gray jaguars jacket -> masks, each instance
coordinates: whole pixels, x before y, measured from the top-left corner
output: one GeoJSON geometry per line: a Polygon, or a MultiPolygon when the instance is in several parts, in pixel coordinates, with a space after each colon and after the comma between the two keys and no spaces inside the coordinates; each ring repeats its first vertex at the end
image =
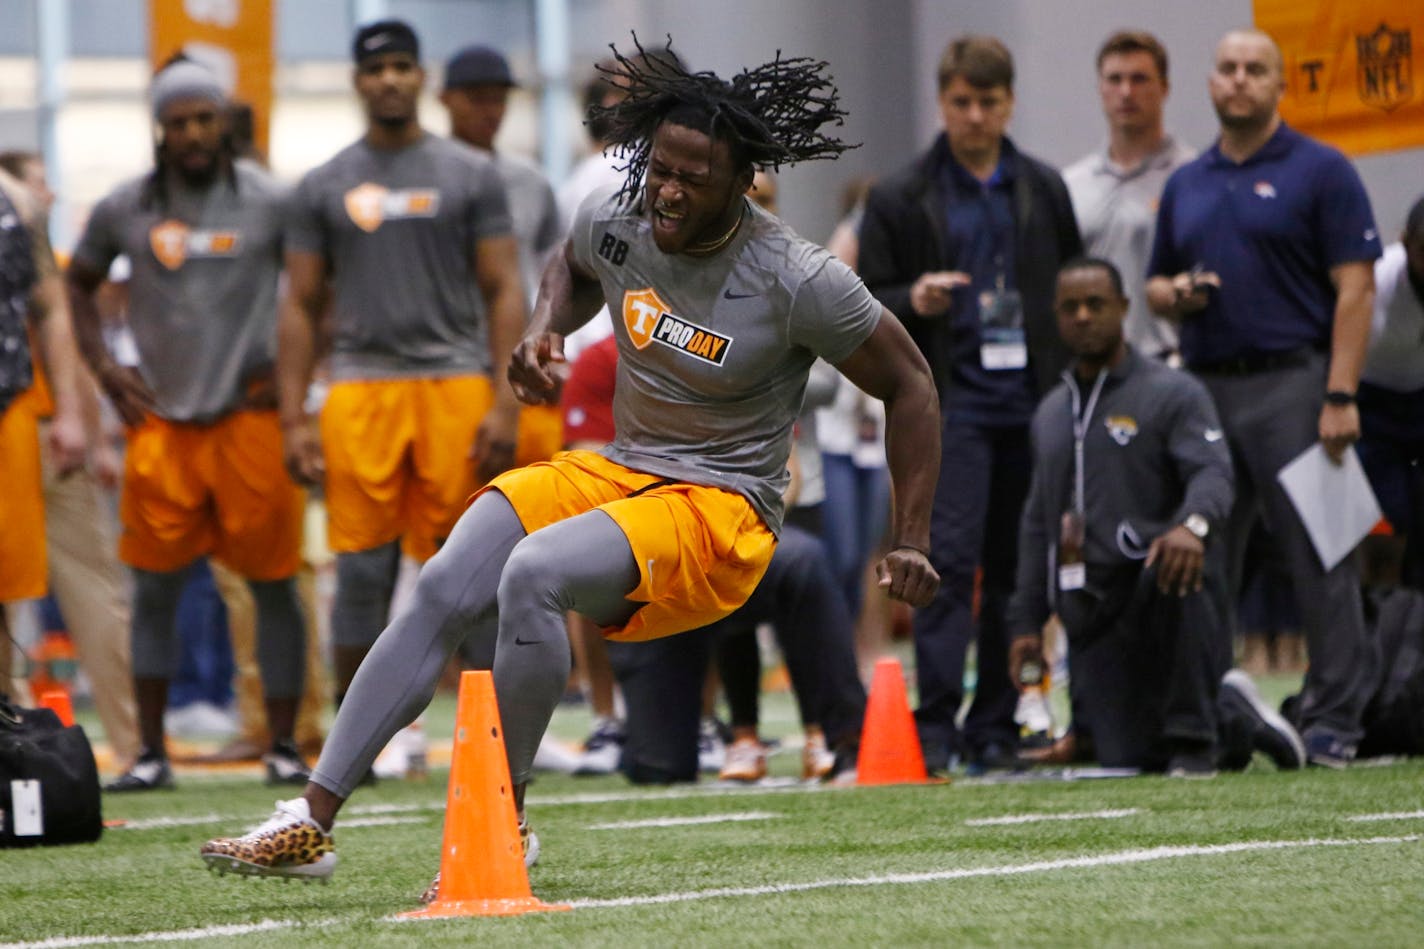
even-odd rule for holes
{"type": "MultiPolygon", "coordinates": [[[[1234,497],[1231,457],[1210,394],[1194,376],[1137,355],[1129,348],[1126,358],[1106,374],[1083,431],[1083,505],[1086,533],[1083,558],[1091,572],[1139,566],[1154,538],[1196,513],[1207,519],[1213,532],[1225,522],[1234,497]]],[[[1017,581],[1008,616],[1010,635],[1036,634],[1055,607],[1056,560],[1062,515],[1075,505],[1075,405],[1080,414],[1089,407],[1094,383],[1081,383],[1070,368],[1037,408],[1031,427],[1034,470],[1021,522],[1017,581]]]]}

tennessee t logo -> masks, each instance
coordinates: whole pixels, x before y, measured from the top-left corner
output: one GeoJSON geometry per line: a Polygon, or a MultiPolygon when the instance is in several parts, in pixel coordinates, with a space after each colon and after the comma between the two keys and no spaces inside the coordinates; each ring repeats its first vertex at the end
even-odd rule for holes
{"type": "Polygon", "coordinates": [[[667,305],[652,288],[625,292],[622,309],[623,321],[631,341],[637,349],[642,350],[655,341],[705,362],[719,366],[723,364],[732,339],[674,316],[667,305]]]}

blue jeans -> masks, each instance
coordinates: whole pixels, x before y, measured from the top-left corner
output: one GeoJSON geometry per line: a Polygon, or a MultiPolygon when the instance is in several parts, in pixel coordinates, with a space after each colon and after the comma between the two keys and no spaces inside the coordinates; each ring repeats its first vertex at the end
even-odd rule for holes
{"type": "Polygon", "coordinates": [[[826,500],[822,506],[823,536],[835,578],[843,594],[852,620],[859,615],[862,603],[863,576],[868,558],[885,533],[889,519],[890,487],[887,469],[880,467],[856,467],[850,455],[822,453],[826,500]]]}

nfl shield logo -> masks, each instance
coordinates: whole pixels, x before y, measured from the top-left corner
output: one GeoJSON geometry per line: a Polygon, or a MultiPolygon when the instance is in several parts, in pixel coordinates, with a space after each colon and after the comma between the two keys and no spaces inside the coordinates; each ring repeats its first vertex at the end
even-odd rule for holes
{"type": "Polygon", "coordinates": [[[1357,83],[1362,103],[1389,112],[1413,98],[1411,45],[1411,33],[1410,29],[1393,30],[1383,23],[1373,33],[1356,36],[1357,50],[1357,83]]]}

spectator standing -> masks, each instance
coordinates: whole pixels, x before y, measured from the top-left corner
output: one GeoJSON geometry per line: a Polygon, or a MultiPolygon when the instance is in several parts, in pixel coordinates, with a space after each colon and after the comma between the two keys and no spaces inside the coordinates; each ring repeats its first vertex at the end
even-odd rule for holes
{"type": "Polygon", "coordinates": [[[525,320],[519,261],[501,175],[490,157],[422,129],[416,105],[425,80],[416,33],[401,20],[384,20],[361,27],[353,39],[354,82],[368,121],[365,135],[301,179],[293,203],[286,258],[290,293],[280,321],[279,384],[288,469],[302,482],[325,485],[330,546],[338,561],[331,627],[334,646],[334,685],[338,705],[362,660],[388,620],[402,550],[422,564],[440,547],[476,486],[514,463],[518,402],[493,367],[504,365],[525,320]],[[304,406],[316,358],[317,333],[331,296],[331,384],[316,429],[304,406]]]}
{"type": "Polygon", "coordinates": [[[1109,35],[1097,54],[1098,91],[1108,127],[1107,144],[1065,169],[1064,176],[1087,253],[1112,261],[1127,282],[1130,303],[1125,325],[1126,339],[1140,355],[1161,360],[1176,360],[1178,331],[1171,321],[1152,312],[1143,289],[1152,247],[1158,201],[1169,174],[1196,156],[1194,151],[1164,130],[1163,111],[1169,90],[1167,49],[1148,32],[1123,30],[1109,35]]]}
{"type": "MultiPolygon", "coordinates": [[[[130,603],[123,569],[117,558],[112,515],[104,511],[100,492],[117,488],[122,463],[105,433],[96,382],[82,365],[77,366],[75,383],[88,445],[88,464],[63,475],[54,462],[48,431],[54,408],[42,360],[35,354],[35,382],[25,397],[40,420],[40,440],[43,471],[45,531],[49,586],[75,644],[78,661],[89,682],[96,711],[121,772],[134,762],[139,752],[137,716],[130,676],[130,603]]],[[[47,183],[41,155],[24,152],[0,153],[0,167],[28,186],[41,214],[47,214],[55,198],[47,183]]],[[[34,226],[46,226],[42,216],[34,226]]]]}
{"type": "Polygon", "coordinates": [[[46,551],[41,459],[38,424],[33,408],[20,398],[32,386],[35,378],[30,343],[32,330],[49,370],[56,411],[48,432],[52,460],[60,475],[75,470],[84,463],[84,435],[77,389],[77,363],[72,328],[43,216],[24,184],[0,168],[0,484],[5,486],[0,495],[0,695],[10,695],[13,649],[5,603],[44,596],[46,589],[46,551]]]}
{"type": "Polygon", "coordinates": [[[1360,459],[1396,537],[1404,538],[1403,583],[1416,590],[1424,590],[1424,473],[1424,325],[1424,197],[1410,207],[1400,241],[1387,247],[1374,268],[1376,291],[1370,343],[1358,393],[1361,428],[1360,459]]]}
{"type": "Polygon", "coordinates": [[[1182,358],[1212,393],[1235,464],[1237,495],[1226,538],[1231,602],[1240,591],[1240,556],[1253,520],[1264,512],[1289,566],[1310,657],[1299,715],[1312,764],[1346,767],[1358,743],[1369,669],[1357,565],[1351,556],[1325,571],[1292,503],[1276,479],[1280,469],[1318,441],[1337,464],[1361,431],[1355,395],[1367,344],[1374,296],[1373,262],[1380,254],[1380,243],[1366,193],[1356,171],[1344,155],[1285,126],[1277,109],[1285,87],[1281,52],[1269,35],[1250,29],[1226,33],[1217,46],[1208,88],[1220,123],[1220,138],[1198,158],[1173,174],[1162,195],[1147,289],[1154,311],[1180,321],[1182,358]]]}
{"type": "Polygon", "coordinates": [[[140,792],[173,784],[164,743],[163,715],[177,660],[175,617],[183,587],[193,562],[211,553],[248,579],[258,610],[258,645],[272,745],[264,759],[270,781],[304,781],[308,772],[292,739],[304,674],[305,628],[292,579],[300,564],[303,497],[283,472],[272,376],[285,192],[255,165],[235,162],[224,133],[227,100],[215,76],[195,63],[180,59],[158,73],[151,87],[153,115],[161,131],[153,172],[120,185],[96,206],[74,253],[67,280],[81,350],[129,430],[121,503],[120,557],[133,572],[132,663],[143,749],[137,762],[107,789],[140,792]],[[141,360],[137,369],[118,365],[105,346],[94,295],[120,253],[131,260],[128,319],[141,360]]]}
{"type": "Polygon", "coordinates": [[[964,36],[948,44],[938,69],[939,102],[944,131],[925,154],[871,189],[860,234],[859,266],[867,286],[904,323],[934,370],[943,420],[939,482],[934,504],[931,554],[943,581],[934,602],[915,614],[914,632],[919,704],[916,715],[928,767],[943,771],[957,755],[978,768],[1011,764],[1019,731],[1013,720],[1018,695],[1008,676],[1004,610],[1014,584],[1016,529],[1029,481],[1028,424],[1039,396],[1054,385],[1067,357],[1053,319],[1053,282],[1060,264],[1082,252],[1068,192],[1057,172],[1019,150],[1005,134],[1014,107],[1012,54],[993,37],[964,36]],[[978,685],[961,734],[955,721],[962,701],[966,650],[977,641],[978,685]],[[981,575],[978,616],[974,612],[976,571],[981,575]]]}

